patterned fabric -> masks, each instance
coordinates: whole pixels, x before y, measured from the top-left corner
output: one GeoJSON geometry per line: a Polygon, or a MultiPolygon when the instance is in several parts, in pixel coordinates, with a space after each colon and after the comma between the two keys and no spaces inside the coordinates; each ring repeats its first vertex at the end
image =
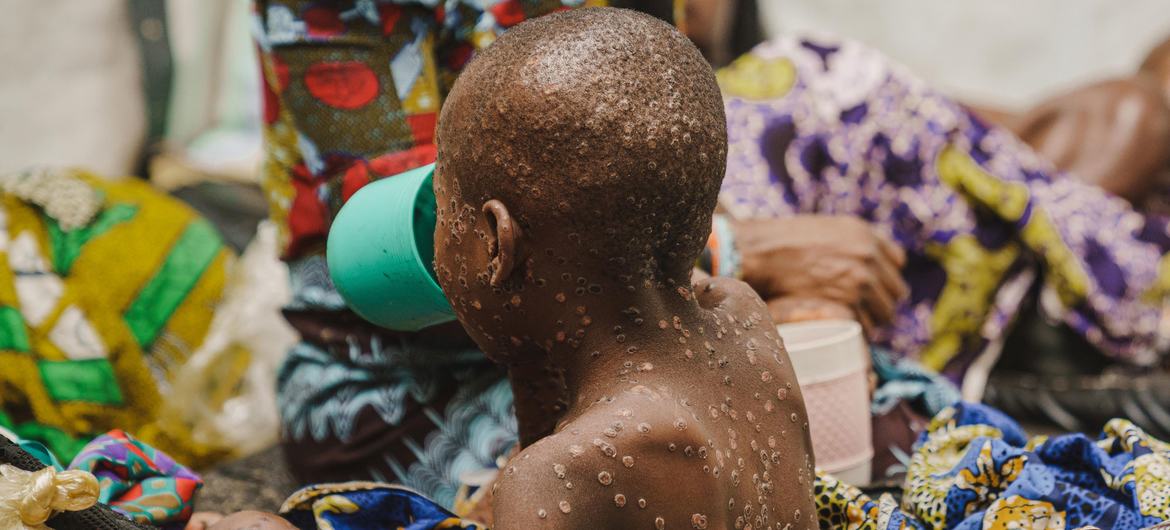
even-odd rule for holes
{"type": "Polygon", "coordinates": [[[467,349],[460,354],[436,344],[402,338],[366,353],[354,348],[351,364],[336,362],[336,357],[305,342],[293,349],[278,379],[282,395],[281,409],[290,464],[301,476],[335,477],[339,481],[366,475],[382,482],[396,482],[417,490],[448,507],[460,507],[469,501],[501,465],[499,461],[515,444],[519,438],[512,408],[512,392],[502,371],[485,363],[479,350],[467,349]]]}
{"type": "Polygon", "coordinates": [[[895,529],[903,528],[930,529],[994,530],[1011,528],[1046,529],[1082,528],[1143,529],[1165,522],[1170,515],[1170,446],[1149,436],[1126,420],[1115,419],[1107,424],[1096,442],[1081,434],[1027,439],[1018,425],[998,411],[982,405],[962,404],[939,413],[917,448],[907,477],[901,507],[887,494],[876,501],[828,476],[818,476],[815,491],[822,528],[895,529]]]}
{"type": "Polygon", "coordinates": [[[718,73],[725,100],[729,129],[728,169],[720,204],[735,218],[775,217],[804,213],[857,215],[887,231],[906,251],[909,260],[903,272],[912,290],[880,342],[895,352],[916,356],[928,367],[959,381],[974,358],[1000,337],[1013,318],[1024,289],[1006,289],[1026,273],[1039,272],[1058,318],[1105,352],[1124,362],[1147,365],[1157,361],[1156,341],[1162,301],[1170,281],[1170,266],[1162,264],[1170,243],[1166,218],[1140,216],[1125,202],[1060,174],[1007,131],[988,127],[964,109],[877,53],[856,42],[783,38],[763,44],[718,73]]]}
{"type": "Polygon", "coordinates": [[[363,482],[312,486],[294,493],[280,510],[281,514],[298,528],[305,530],[379,530],[387,529],[419,530],[459,529],[480,530],[486,527],[469,521],[465,521],[423,496],[413,491],[384,484],[363,482]]]}
{"type": "Polygon", "coordinates": [[[960,393],[953,383],[909,358],[896,358],[891,352],[874,346],[871,350],[871,368],[877,379],[877,387],[873,393],[870,410],[873,438],[872,481],[888,486],[900,483],[905,476],[915,444],[934,416],[960,400],[960,393]]]}
{"type": "Polygon", "coordinates": [[[913,405],[915,409],[928,417],[932,417],[960,400],[961,396],[954,384],[911,359],[896,359],[892,353],[884,349],[875,347],[871,349],[872,368],[878,379],[878,386],[874,393],[870,412],[877,416],[886,413],[900,402],[907,402],[913,405]]]}
{"type": "Polygon", "coordinates": [[[57,220],[61,229],[67,231],[75,230],[89,223],[101,207],[101,197],[97,190],[72,176],[69,172],[44,168],[39,168],[24,172],[10,174],[0,177],[0,190],[41,208],[47,216],[57,220]]]}
{"type": "Polygon", "coordinates": [[[707,244],[701,254],[696,266],[714,276],[739,278],[742,273],[741,257],[736,247],[730,219],[725,215],[717,214],[713,216],[712,232],[709,236],[707,244]]]}
{"type": "Polygon", "coordinates": [[[871,499],[857,488],[843,483],[830,475],[818,472],[814,485],[814,495],[820,527],[845,530],[924,530],[928,528],[902,510],[895,499],[889,494],[883,494],[876,500],[871,499]]]}
{"type": "Polygon", "coordinates": [[[137,440],[120,430],[114,430],[91,441],[73,461],[69,468],[91,472],[98,478],[100,487],[99,501],[137,522],[162,526],[186,522],[192,516],[194,495],[202,485],[201,478],[163,453],[137,440]]]}
{"type": "Polygon", "coordinates": [[[1012,521],[1029,528],[1075,528],[1083,526],[1117,529],[1140,529],[1170,519],[1170,446],[1149,436],[1125,419],[1110,420],[1096,441],[1082,434],[1027,439],[1017,423],[999,412],[983,405],[961,404],[938,415],[912,458],[903,498],[904,508],[935,528],[1007,528],[1012,521]]]}
{"type": "Polygon", "coordinates": [[[346,199],[368,182],[433,162],[436,154],[433,142],[438,108],[456,76],[476,50],[488,45],[505,29],[531,17],[566,8],[605,4],[598,0],[256,0],[254,26],[264,78],[266,160],[262,175],[272,217],[281,230],[284,256],[289,263],[294,299],[284,313],[303,341],[291,351],[279,375],[278,388],[285,447],[293,474],[306,483],[355,480],[395,481],[411,486],[448,507],[467,500],[517,439],[506,377],[469,343],[450,340],[461,333],[436,332],[436,337],[388,332],[361,320],[348,310],[331,283],[322,253],[330,221],[346,199]]]}
{"type": "Polygon", "coordinates": [[[335,214],[345,200],[370,180],[393,175],[435,161],[434,132],[441,102],[457,75],[476,50],[491,44],[500,32],[531,17],[569,7],[605,4],[595,0],[256,0],[256,32],[265,83],[265,108],[267,159],[263,176],[273,218],[281,228],[286,257],[293,258],[317,251],[335,214]]]}
{"type": "MultiPolygon", "coordinates": [[[[71,459],[93,435],[121,427],[189,462],[201,466],[227,454],[227,449],[194,442],[188,427],[158,413],[175,370],[202,341],[224,288],[226,268],[232,257],[213,227],[184,205],[137,180],[104,181],[83,171],[56,171],[4,176],[0,196],[0,367],[0,424],[24,439],[42,442],[63,459],[71,459]]],[[[229,378],[221,383],[229,389],[234,382],[229,378]]]]}

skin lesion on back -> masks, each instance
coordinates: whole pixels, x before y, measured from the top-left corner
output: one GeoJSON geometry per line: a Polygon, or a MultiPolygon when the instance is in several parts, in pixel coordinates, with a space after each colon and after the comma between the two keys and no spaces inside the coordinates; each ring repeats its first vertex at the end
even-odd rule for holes
{"type": "Polygon", "coordinates": [[[682,414],[672,414],[671,407],[652,407],[619,399],[577,419],[560,432],[539,441],[518,454],[503,470],[493,499],[494,529],[499,530],[542,528],[573,529],[691,527],[690,518],[697,516],[705,519],[715,508],[704,505],[722,497],[720,482],[712,473],[717,458],[704,447],[702,435],[694,425],[676,425],[682,414]]]}

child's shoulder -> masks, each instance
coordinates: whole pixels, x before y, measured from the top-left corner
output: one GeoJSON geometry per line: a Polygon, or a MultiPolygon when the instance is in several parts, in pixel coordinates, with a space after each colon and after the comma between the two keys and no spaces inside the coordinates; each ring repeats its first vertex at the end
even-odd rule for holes
{"type": "Polygon", "coordinates": [[[617,397],[613,402],[598,405],[557,432],[521,451],[504,469],[494,499],[495,529],[502,530],[513,528],[594,528],[659,527],[671,520],[676,525],[706,511],[700,505],[719,497],[717,456],[706,445],[706,434],[695,416],[682,406],[642,406],[645,396],[617,397]]]}

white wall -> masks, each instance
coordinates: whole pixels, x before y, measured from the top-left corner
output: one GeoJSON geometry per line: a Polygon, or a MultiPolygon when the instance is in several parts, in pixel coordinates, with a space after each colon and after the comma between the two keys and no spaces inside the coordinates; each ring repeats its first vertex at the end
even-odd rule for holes
{"type": "Polygon", "coordinates": [[[144,99],[142,93],[139,55],[123,0],[90,0],[86,1],[39,0],[6,5],[4,16],[0,16],[0,110],[0,172],[18,171],[34,165],[81,166],[112,177],[128,174],[140,153],[146,132],[144,99]]]}
{"type": "Polygon", "coordinates": [[[758,0],[769,32],[825,31],[863,41],[884,51],[939,87],[965,100],[1019,109],[1054,91],[1058,92],[1088,80],[1126,74],[1135,69],[1148,49],[1170,35],[1170,0],[758,0]]]}
{"type": "MultiPolygon", "coordinates": [[[[132,172],[145,142],[146,119],[139,48],[134,34],[145,29],[131,26],[126,0],[40,0],[16,3],[0,19],[0,165],[0,174],[39,165],[79,166],[112,178],[132,172]]],[[[247,165],[259,153],[259,72],[249,30],[250,0],[167,0],[174,77],[167,140],[182,146],[217,126],[230,125],[248,137],[243,146],[226,154],[247,165]]],[[[213,155],[224,156],[223,143],[210,146],[213,155]]]]}

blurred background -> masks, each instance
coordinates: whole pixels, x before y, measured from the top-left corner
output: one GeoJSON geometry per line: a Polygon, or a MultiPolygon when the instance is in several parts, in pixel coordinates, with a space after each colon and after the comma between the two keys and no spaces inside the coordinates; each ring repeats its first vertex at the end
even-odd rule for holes
{"type": "Polygon", "coordinates": [[[1124,75],[1135,70],[1147,52],[1170,33],[1170,5],[1161,0],[1032,0],[1025,2],[998,0],[979,2],[903,0],[761,0],[759,4],[768,33],[824,31],[865,42],[902,63],[931,84],[963,100],[1018,111],[1038,102],[1041,98],[1100,78],[1124,75]]]}
{"type": "MultiPolygon", "coordinates": [[[[99,173],[113,176],[140,173],[144,150],[166,151],[171,157],[159,168],[164,171],[180,161],[206,173],[237,178],[253,178],[260,153],[260,87],[254,45],[250,32],[250,3],[246,0],[97,0],[80,2],[52,1],[20,1],[9,4],[11,15],[0,22],[0,62],[8,73],[0,81],[0,171],[18,170],[33,165],[83,165],[99,173]]],[[[153,175],[165,182],[170,175],[153,175]]]]}
{"type": "MultiPolygon", "coordinates": [[[[259,79],[251,38],[248,0],[167,0],[161,10],[157,0],[14,1],[0,24],[0,63],[6,66],[0,90],[0,172],[42,164],[81,164],[108,175],[141,173],[143,148],[168,154],[156,163],[151,179],[165,187],[187,181],[195,173],[233,179],[252,179],[260,156],[259,79]],[[168,46],[173,80],[151,80],[152,69],[142,69],[142,43],[160,52],[168,46]]],[[[860,40],[888,54],[937,87],[965,101],[1012,111],[1022,110],[1048,96],[1097,79],[1133,72],[1146,52],[1170,32],[1165,0],[1052,0],[971,2],[910,0],[763,0],[758,3],[767,33],[828,33],[860,40]]]]}

